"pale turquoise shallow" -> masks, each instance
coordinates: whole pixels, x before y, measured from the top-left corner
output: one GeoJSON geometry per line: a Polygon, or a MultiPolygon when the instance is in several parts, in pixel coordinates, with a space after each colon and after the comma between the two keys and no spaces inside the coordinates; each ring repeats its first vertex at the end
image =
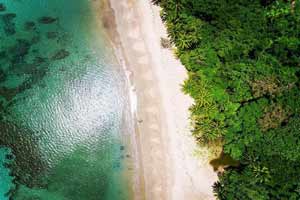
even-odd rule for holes
{"type": "Polygon", "coordinates": [[[0,4],[4,5],[4,11],[0,11],[0,183],[0,200],[14,199],[19,200],[124,200],[129,200],[126,181],[120,178],[124,171],[124,158],[128,158],[127,146],[123,144],[126,130],[124,125],[127,108],[126,104],[125,83],[123,73],[114,56],[113,51],[105,37],[104,31],[98,28],[95,14],[92,8],[92,0],[0,0],[0,4]]]}

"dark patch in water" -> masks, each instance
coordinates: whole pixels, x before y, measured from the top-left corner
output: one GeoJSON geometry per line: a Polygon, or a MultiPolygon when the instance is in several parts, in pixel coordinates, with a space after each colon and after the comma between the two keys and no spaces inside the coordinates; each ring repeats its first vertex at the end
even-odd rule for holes
{"type": "Polygon", "coordinates": [[[25,21],[24,29],[27,31],[31,31],[36,30],[36,27],[35,22],[31,21],[27,21],[26,23],[25,21]]]}
{"type": "Polygon", "coordinates": [[[34,134],[28,129],[21,127],[17,126],[12,123],[2,121],[0,124],[0,146],[3,146],[11,148],[14,155],[16,159],[12,163],[10,167],[12,170],[13,174],[17,179],[20,183],[27,185],[30,187],[41,187],[39,177],[46,170],[45,165],[41,158],[39,150],[37,147],[37,139],[33,137],[34,134]]]}
{"type": "Polygon", "coordinates": [[[9,75],[14,74],[12,75],[23,76],[25,74],[29,75],[25,81],[14,88],[3,86],[0,87],[0,95],[6,99],[9,103],[18,93],[21,93],[28,89],[32,87],[40,81],[45,76],[50,64],[47,58],[43,58],[42,56],[39,56],[39,52],[36,48],[36,51],[31,50],[32,45],[40,41],[40,37],[37,35],[30,39],[16,38],[16,42],[11,46],[0,52],[0,60],[4,60],[8,65],[8,71],[0,70],[0,82],[5,81],[9,75]],[[37,54],[31,62],[25,62],[27,55],[32,58],[32,55],[28,55],[32,52],[37,54]]]}
{"type": "Polygon", "coordinates": [[[37,69],[35,69],[35,65],[34,64],[24,63],[20,63],[22,64],[17,64],[13,65],[12,69],[11,67],[12,72],[13,70],[15,74],[19,75],[26,74],[30,74],[35,73],[33,72],[37,69]]]}
{"type": "MultiPolygon", "coordinates": [[[[40,179],[47,173],[48,167],[45,162],[41,157],[40,151],[38,147],[38,139],[35,134],[30,129],[5,120],[10,114],[10,107],[20,100],[25,100],[24,97],[15,98],[20,94],[38,84],[46,75],[50,65],[49,59],[40,53],[40,49],[36,47],[33,50],[32,46],[40,42],[42,36],[38,29],[38,24],[31,20],[23,22],[19,32],[15,23],[17,17],[17,13],[4,13],[0,15],[0,28],[5,32],[0,37],[1,41],[14,41],[14,43],[8,43],[0,47],[0,83],[4,83],[0,87],[0,116],[0,147],[7,147],[11,148],[14,155],[7,155],[7,160],[13,161],[5,166],[11,169],[11,171],[17,185],[22,184],[30,188],[46,188],[45,181],[40,179]],[[11,76],[22,81],[15,86],[7,86],[4,82],[11,76]],[[21,33],[25,31],[32,31],[30,35],[21,33]],[[27,78],[22,82],[25,73],[27,78]],[[22,39],[16,37],[22,35],[22,39]]],[[[49,17],[41,17],[38,23],[45,24],[51,24],[57,21],[57,18],[49,17]]],[[[58,52],[57,58],[63,58],[68,56],[70,52],[64,51],[58,52]]],[[[49,31],[48,37],[52,38],[56,37],[58,33],[49,31]]],[[[6,10],[5,4],[0,3],[0,12],[6,10]]],[[[9,191],[6,195],[10,196],[13,195],[13,191],[9,191]]],[[[57,48],[61,48],[59,45],[57,48]]]]}
{"type": "Polygon", "coordinates": [[[0,60],[6,58],[6,52],[4,51],[0,51],[0,60]]]}
{"type": "Polygon", "coordinates": [[[69,56],[71,54],[66,50],[62,49],[58,51],[53,55],[55,56],[52,56],[52,59],[55,60],[60,60],[65,58],[69,56]]]}
{"type": "Polygon", "coordinates": [[[34,63],[35,65],[39,65],[45,63],[46,62],[46,58],[41,57],[37,56],[36,58],[35,56],[34,63]]]}
{"type": "Polygon", "coordinates": [[[36,35],[38,36],[33,36],[31,40],[31,43],[34,44],[38,43],[40,40],[40,36],[36,35]]]}
{"type": "Polygon", "coordinates": [[[6,80],[6,76],[7,77],[5,73],[1,68],[0,71],[0,83],[6,80]]]}
{"type": "Polygon", "coordinates": [[[13,154],[7,154],[5,158],[8,160],[12,160],[16,158],[15,157],[13,154]]]}
{"type": "Polygon", "coordinates": [[[9,36],[14,35],[16,32],[15,24],[14,21],[13,21],[16,16],[16,14],[14,13],[8,13],[6,14],[0,15],[3,23],[4,24],[3,28],[6,35],[9,36]]]}
{"type": "MultiPolygon", "coordinates": [[[[69,70],[66,66],[57,66],[56,60],[61,60],[67,58],[73,51],[73,40],[72,35],[75,32],[69,32],[59,25],[59,19],[55,15],[56,10],[46,11],[42,14],[36,17],[32,18],[21,19],[22,15],[15,10],[17,14],[13,13],[0,13],[0,39],[1,41],[0,50],[0,147],[5,146],[11,148],[14,156],[7,156],[8,160],[12,159],[11,164],[7,164],[15,178],[16,189],[5,194],[12,199],[32,199],[52,199],[52,192],[55,198],[57,194],[61,195],[66,199],[78,200],[87,199],[91,200],[106,199],[106,189],[110,183],[111,179],[111,173],[114,172],[113,167],[118,170],[122,167],[120,161],[115,161],[115,158],[110,158],[112,150],[109,143],[95,145],[95,149],[90,149],[76,150],[69,155],[64,155],[59,162],[55,159],[55,164],[51,163],[43,156],[39,145],[44,138],[45,130],[34,132],[27,126],[16,119],[12,119],[12,116],[20,116],[22,122],[24,116],[22,112],[22,103],[29,99],[32,94],[35,98],[35,92],[46,91],[41,88],[48,86],[47,80],[42,81],[52,65],[51,74],[69,70]],[[44,194],[38,194],[40,191],[45,192],[50,196],[45,197],[44,194]],[[31,92],[24,93],[27,89],[33,89],[31,92]],[[108,146],[103,149],[104,145],[108,146]],[[28,189],[23,190],[24,187],[28,189]]],[[[27,109],[35,109],[40,105],[34,101],[27,109]]],[[[119,153],[118,148],[125,150],[118,144],[113,148],[119,153]]],[[[26,110],[24,115],[31,111],[26,110]]],[[[34,116],[34,120],[40,116],[34,116]]],[[[76,20],[70,20],[71,23],[76,20]]],[[[33,1],[24,2],[29,3],[33,1]]],[[[35,7],[33,11],[37,10],[35,7]]]]}
{"type": "Polygon", "coordinates": [[[15,89],[10,89],[6,87],[0,87],[0,95],[6,99],[7,101],[11,101],[13,97],[17,95],[18,91],[15,89]]]}
{"type": "Polygon", "coordinates": [[[9,13],[2,15],[3,20],[7,22],[11,21],[12,20],[15,18],[16,18],[16,14],[14,13],[9,13]]]}
{"type": "Polygon", "coordinates": [[[10,55],[13,55],[13,61],[14,63],[18,63],[21,62],[28,53],[31,46],[30,42],[24,39],[17,39],[17,43],[8,50],[10,55]]]}
{"type": "Polygon", "coordinates": [[[48,39],[54,39],[58,37],[58,32],[47,32],[47,34],[46,35],[48,39]]]}
{"type": "Polygon", "coordinates": [[[35,68],[36,65],[32,64],[22,64],[18,65],[15,65],[13,66],[18,68],[12,70],[16,71],[16,74],[20,73],[21,74],[27,73],[31,75],[29,78],[20,85],[14,88],[0,87],[0,96],[3,96],[8,102],[12,101],[15,96],[19,93],[21,93],[25,91],[26,90],[31,88],[41,80],[46,74],[48,69],[45,67],[35,68]]]}
{"type": "Polygon", "coordinates": [[[48,16],[44,16],[38,19],[38,21],[39,23],[44,24],[51,24],[57,21],[57,18],[52,17],[48,16]]]}
{"type": "Polygon", "coordinates": [[[0,12],[2,12],[6,10],[6,6],[2,3],[0,3],[0,12]]]}

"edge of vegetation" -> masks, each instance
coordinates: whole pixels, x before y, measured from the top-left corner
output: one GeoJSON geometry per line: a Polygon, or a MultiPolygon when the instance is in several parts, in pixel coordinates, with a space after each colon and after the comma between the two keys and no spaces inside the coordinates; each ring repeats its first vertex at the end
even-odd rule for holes
{"type": "Polygon", "coordinates": [[[230,166],[223,172],[219,174],[219,181],[214,184],[214,192],[219,200],[249,200],[300,199],[300,74],[300,1],[268,0],[173,0],[151,0],[162,8],[161,16],[166,25],[171,43],[177,47],[176,54],[188,71],[189,78],[185,82],[183,88],[184,92],[194,98],[195,102],[190,109],[194,129],[193,134],[198,142],[202,144],[209,144],[222,140],[223,152],[239,162],[239,165],[230,166]]]}

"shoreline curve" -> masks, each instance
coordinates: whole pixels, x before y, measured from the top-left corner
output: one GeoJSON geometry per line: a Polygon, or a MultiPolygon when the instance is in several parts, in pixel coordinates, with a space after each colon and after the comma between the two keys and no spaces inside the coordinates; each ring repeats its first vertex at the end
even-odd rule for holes
{"type": "Polygon", "coordinates": [[[167,38],[167,32],[159,16],[160,8],[153,5],[147,0],[106,0],[101,8],[103,25],[107,31],[112,42],[119,60],[123,67],[130,86],[129,91],[133,117],[135,121],[136,130],[134,139],[137,146],[134,150],[136,158],[134,181],[134,200],[181,200],[185,199],[194,200],[208,200],[215,199],[212,189],[212,185],[217,179],[217,175],[209,164],[207,149],[202,148],[197,146],[195,141],[191,134],[191,128],[188,109],[193,103],[192,99],[181,92],[181,85],[187,77],[187,73],[184,67],[174,56],[171,50],[162,48],[160,44],[160,38],[167,38]],[[197,149],[202,151],[201,157],[194,156],[197,149]]]}

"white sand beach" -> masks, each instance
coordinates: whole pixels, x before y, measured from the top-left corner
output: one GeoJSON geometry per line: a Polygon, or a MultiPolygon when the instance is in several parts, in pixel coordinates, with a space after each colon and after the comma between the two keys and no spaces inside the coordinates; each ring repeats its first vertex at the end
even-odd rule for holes
{"type": "Polygon", "coordinates": [[[136,94],[136,104],[133,103],[137,123],[136,134],[140,163],[136,170],[139,171],[139,176],[136,181],[138,185],[135,189],[137,194],[135,199],[158,200],[202,200],[215,199],[212,190],[212,185],[217,179],[217,175],[209,164],[207,149],[197,147],[193,137],[191,135],[191,125],[189,119],[189,108],[193,103],[192,99],[181,91],[181,86],[187,77],[187,73],[184,67],[174,56],[171,50],[162,48],[160,42],[161,38],[167,38],[166,30],[159,16],[160,8],[151,4],[149,0],[110,0],[110,4],[112,12],[107,11],[104,15],[104,26],[108,29],[117,48],[123,55],[125,59],[124,62],[129,73],[132,93],[136,94]],[[201,152],[196,155],[196,151],[201,152]]]}

